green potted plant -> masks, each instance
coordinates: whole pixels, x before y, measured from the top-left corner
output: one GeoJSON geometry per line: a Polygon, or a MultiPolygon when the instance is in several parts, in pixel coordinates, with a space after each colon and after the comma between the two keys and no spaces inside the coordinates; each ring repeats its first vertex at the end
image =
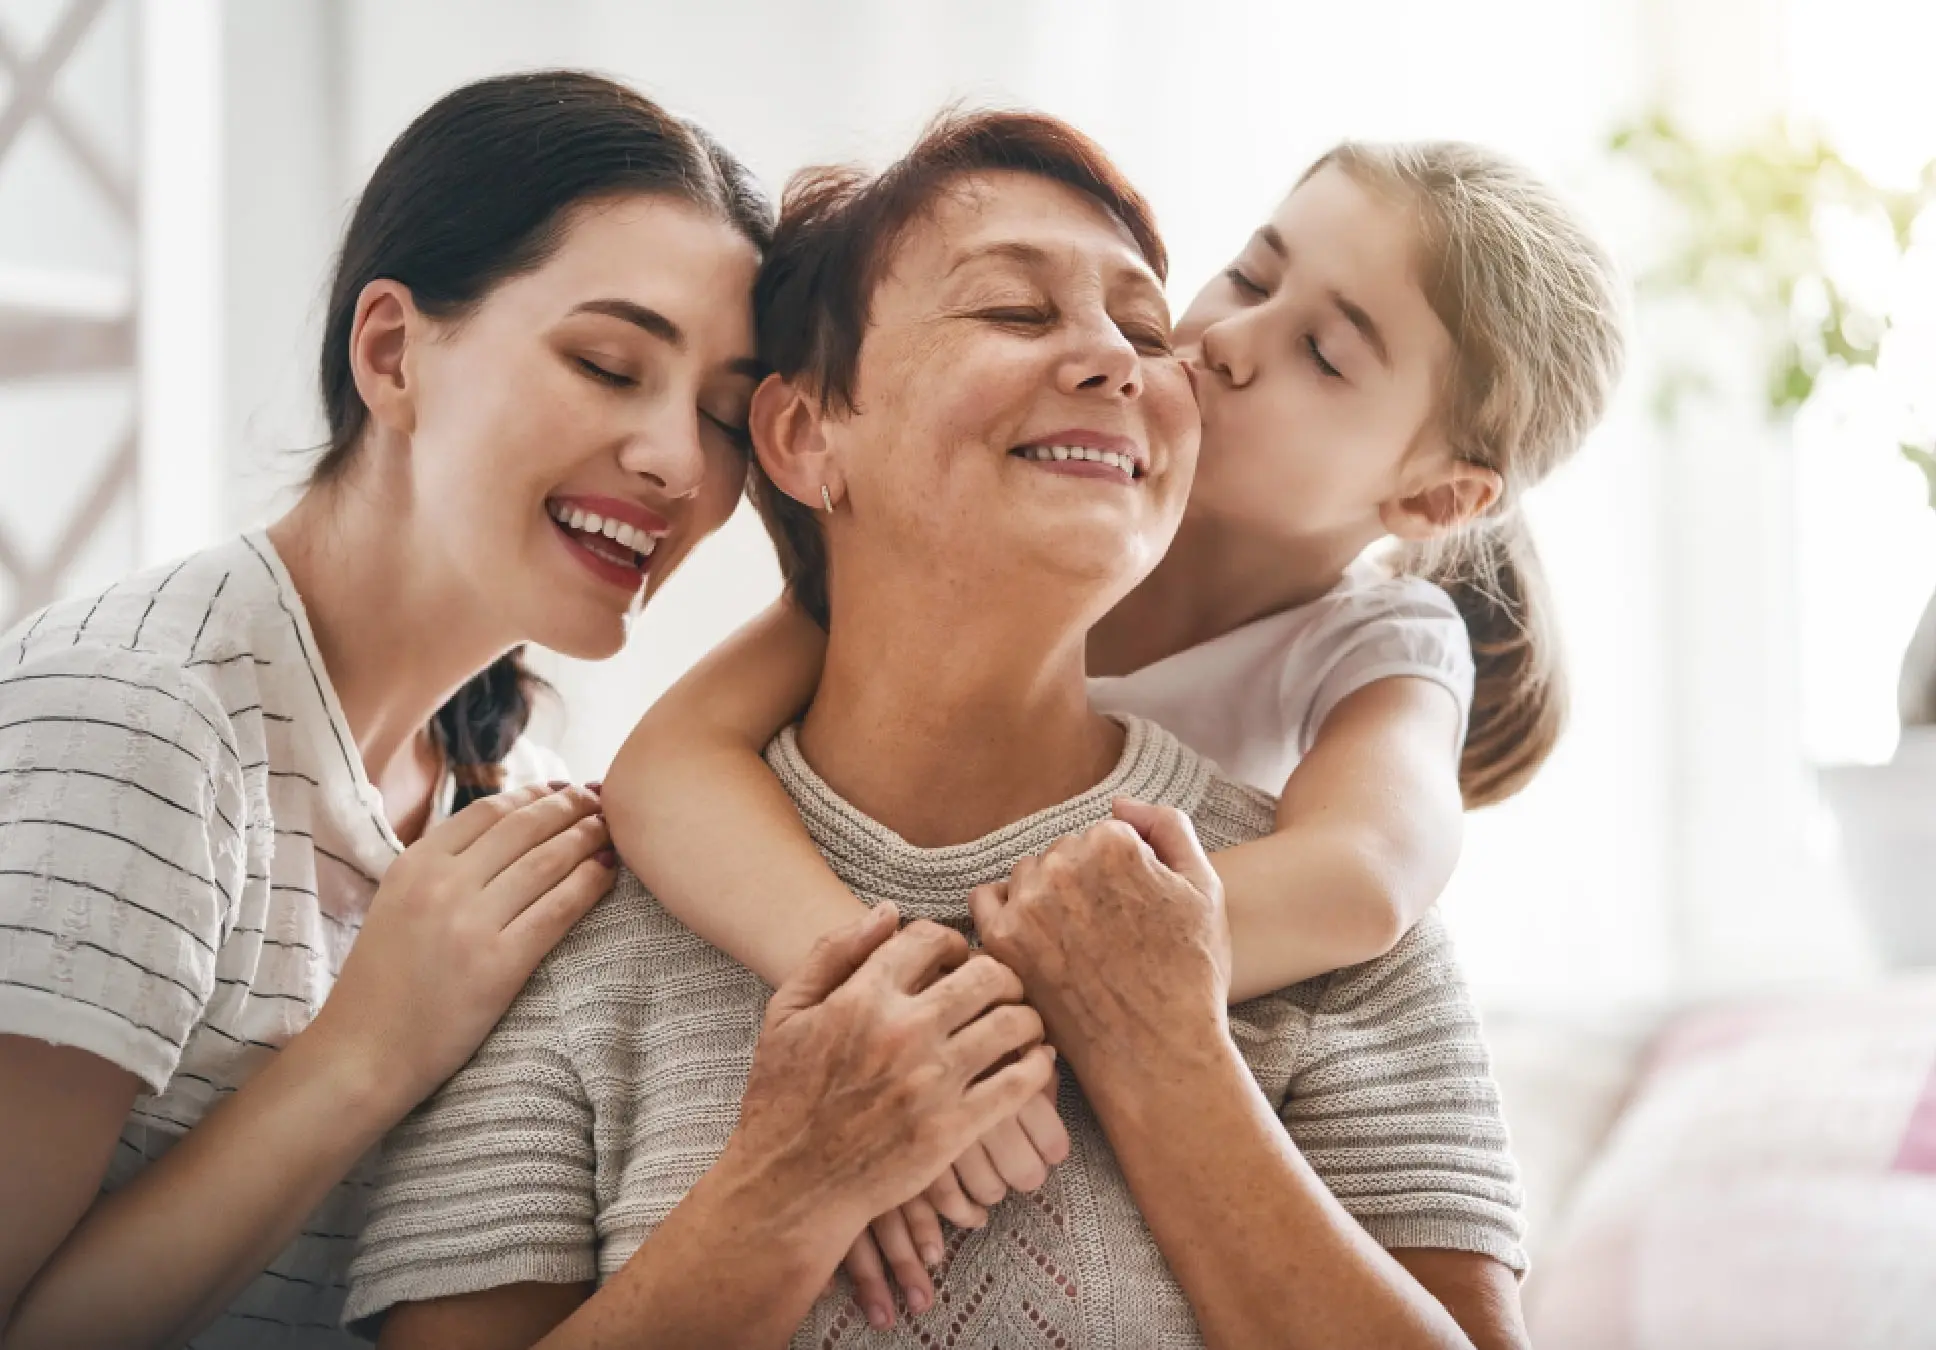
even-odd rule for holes
{"type": "MultiPolygon", "coordinates": [[[[1705,146],[1665,115],[1655,115],[1617,131],[1610,143],[1616,159],[1638,166],[1668,203],[1674,225],[1660,258],[1639,277],[1639,294],[1695,306],[1763,338],[1761,414],[1783,425],[1819,394],[1825,380],[1883,362],[1897,334],[1894,314],[1865,304],[1838,282],[1825,243],[1823,220],[1834,212],[1884,226],[1900,260],[1925,230],[1936,247],[1936,162],[1926,167],[1913,188],[1879,186],[1816,135],[1781,123],[1729,148],[1705,146]]],[[[1842,828],[1844,861],[1884,959],[1893,964],[1936,964],[1936,622],[1933,594],[1904,659],[1898,690],[1903,738],[1889,766],[1823,768],[1819,779],[1842,828]]],[[[1654,412],[1666,424],[1675,421],[1687,400],[1710,389],[1709,373],[1692,362],[1668,363],[1661,369],[1654,412]]],[[[1936,510],[1936,438],[1903,440],[1900,453],[1922,471],[1930,507],[1936,510]]]]}

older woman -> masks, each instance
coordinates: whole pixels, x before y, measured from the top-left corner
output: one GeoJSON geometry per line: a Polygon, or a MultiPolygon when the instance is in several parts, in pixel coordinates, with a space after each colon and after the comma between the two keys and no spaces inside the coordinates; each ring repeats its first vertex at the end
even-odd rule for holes
{"type": "MultiPolygon", "coordinates": [[[[988,114],[942,124],[880,179],[824,174],[795,183],[759,291],[770,376],[753,401],[765,509],[796,591],[831,617],[825,676],[804,722],[775,739],[768,758],[841,878],[865,899],[966,932],[972,893],[986,939],[1017,972],[1080,1076],[1060,1100],[1074,1152],[1043,1188],[951,1242],[934,1311],[889,1330],[860,1324],[842,1296],[812,1306],[794,1344],[1102,1345],[1421,1344],[1507,1343],[1517,1338],[1515,1185],[1475,1023],[1439,926],[1429,919],[1385,959],[1225,1011],[1217,890],[1188,826],[1219,847],[1268,832],[1271,802],[1231,782],[1155,725],[1092,713],[1083,683],[1086,630],[1159,559],[1179,520],[1196,453],[1188,377],[1169,351],[1161,248],[1143,203],[1088,141],[1048,118],[988,114]],[[1032,452],[1075,442],[1117,452],[1130,473],[1032,452]],[[1121,826],[1096,828],[1124,796],[1156,854],[1121,826]]],[[[530,1344],[623,1269],[728,1146],[768,995],[759,980],[676,922],[626,873],[609,901],[566,938],[474,1061],[394,1137],[353,1281],[352,1317],[390,1316],[385,1345],[530,1344]]],[[[857,1103],[835,1097],[817,1115],[838,1117],[857,1103]]]]}

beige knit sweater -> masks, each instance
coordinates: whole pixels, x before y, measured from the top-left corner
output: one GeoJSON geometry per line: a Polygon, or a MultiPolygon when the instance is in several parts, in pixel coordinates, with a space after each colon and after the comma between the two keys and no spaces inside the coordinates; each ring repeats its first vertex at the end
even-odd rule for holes
{"type": "MultiPolygon", "coordinates": [[[[604,1280],[620,1268],[722,1151],[737,1118],[769,988],[669,916],[628,872],[611,895],[552,954],[474,1060],[390,1137],[353,1277],[347,1316],[369,1334],[387,1307],[517,1282],[604,1280]]],[[[1345,1206],[1382,1244],[1480,1251],[1521,1269],[1518,1183],[1477,1023],[1439,922],[1428,918],[1387,957],[1233,1008],[1234,1037],[1298,1146],[1345,1206]]],[[[993,1347],[1187,1347],[1201,1344],[1191,1309],[1157,1250],[1095,1116],[1066,1076],[1059,1102],[1074,1150],[1037,1194],[1010,1197],[980,1232],[952,1232],[933,1311],[873,1334],[843,1292],[822,1297],[793,1341],[796,1348],[862,1345],[993,1347]]],[[[1232,783],[1154,724],[1131,719],[1119,767],[1090,792],[967,845],[920,850],[844,803],[807,766],[790,731],[776,739],[767,756],[839,876],[865,899],[969,931],[966,898],[973,886],[1005,877],[1015,861],[1104,818],[1118,794],[1174,806],[1191,815],[1208,849],[1228,846],[1269,832],[1273,806],[1267,796],[1232,783]]]]}

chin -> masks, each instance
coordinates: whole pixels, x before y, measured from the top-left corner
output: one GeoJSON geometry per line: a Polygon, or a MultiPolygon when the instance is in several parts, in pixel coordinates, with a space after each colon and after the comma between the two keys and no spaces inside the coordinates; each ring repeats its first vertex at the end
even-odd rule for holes
{"type": "Polygon", "coordinates": [[[624,647],[629,636],[630,618],[626,613],[615,611],[599,614],[560,614],[555,612],[545,615],[544,622],[531,627],[534,642],[563,656],[585,661],[602,661],[618,654],[624,647]]]}

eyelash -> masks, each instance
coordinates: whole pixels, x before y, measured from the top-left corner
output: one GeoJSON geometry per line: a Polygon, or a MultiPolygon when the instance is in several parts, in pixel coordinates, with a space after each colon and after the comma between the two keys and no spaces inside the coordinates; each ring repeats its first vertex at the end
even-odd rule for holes
{"type": "Polygon", "coordinates": [[[1233,265],[1225,270],[1224,276],[1242,293],[1252,298],[1259,299],[1266,298],[1269,293],[1266,288],[1251,279],[1237,266],[1233,265]]]}
{"type": "Polygon", "coordinates": [[[1324,378],[1342,378],[1341,372],[1324,357],[1315,337],[1306,337],[1305,342],[1308,351],[1324,378]]]}
{"type": "Polygon", "coordinates": [[[628,389],[636,386],[637,381],[631,377],[609,370],[586,358],[580,357],[574,359],[581,371],[596,381],[616,389],[628,389]]]}
{"type": "Polygon", "coordinates": [[[743,453],[750,453],[752,447],[749,427],[735,425],[708,413],[701,414],[727,437],[732,444],[743,453]]]}
{"type": "MultiPolygon", "coordinates": [[[[996,309],[981,312],[980,317],[997,323],[1036,326],[1046,325],[1052,322],[1055,316],[1050,310],[996,309]]],[[[1136,330],[1121,328],[1122,334],[1132,342],[1148,349],[1151,354],[1167,355],[1173,348],[1167,334],[1154,329],[1136,330]]]]}

